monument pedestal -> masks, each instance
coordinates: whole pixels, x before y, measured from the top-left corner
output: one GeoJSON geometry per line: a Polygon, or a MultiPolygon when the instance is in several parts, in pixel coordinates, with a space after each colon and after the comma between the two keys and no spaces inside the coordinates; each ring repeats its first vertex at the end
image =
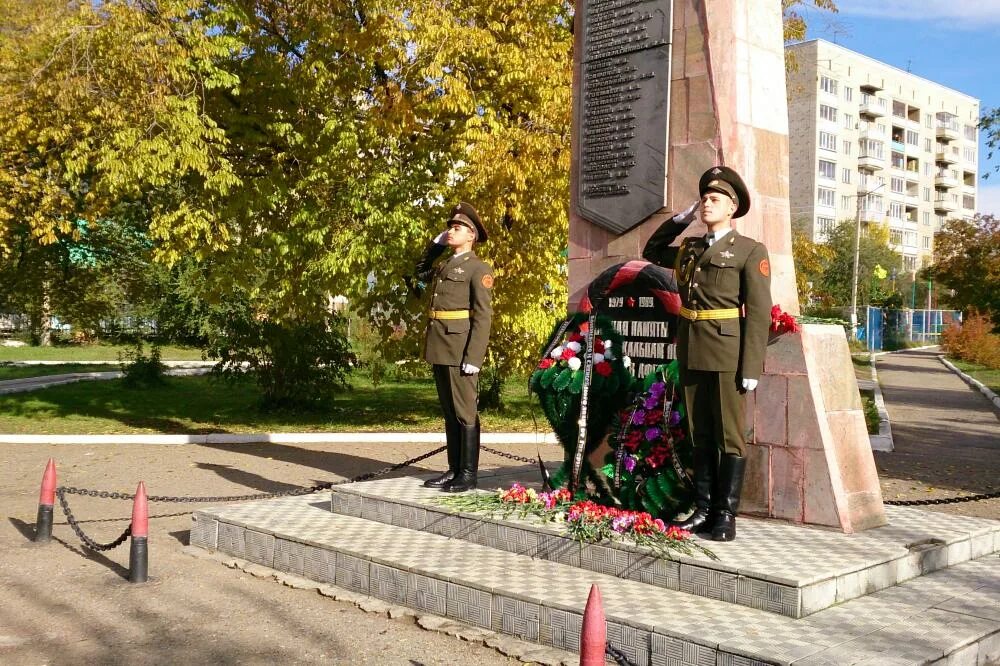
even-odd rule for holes
{"type": "Polygon", "coordinates": [[[886,517],[852,361],[842,326],[805,324],[798,333],[780,335],[771,340],[766,354],[765,371],[757,390],[750,395],[747,411],[748,429],[752,429],[741,512],[792,521],[832,527],[851,533],[886,524],[886,517]]]}

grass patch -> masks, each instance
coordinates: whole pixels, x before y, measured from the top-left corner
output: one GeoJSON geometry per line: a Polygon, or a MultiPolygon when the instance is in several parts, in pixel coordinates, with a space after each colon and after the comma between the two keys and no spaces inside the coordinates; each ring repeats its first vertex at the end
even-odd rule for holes
{"type": "MultiPolygon", "coordinates": [[[[68,363],[78,363],[92,361],[118,361],[118,354],[134,349],[134,345],[118,345],[88,344],[84,345],[48,346],[0,347],[0,361],[62,361],[68,363]]],[[[202,352],[199,348],[175,346],[164,346],[160,348],[162,361],[179,361],[202,360],[202,352]]]]}
{"type": "Polygon", "coordinates": [[[995,369],[954,358],[947,359],[956,367],[988,387],[995,393],[1000,394],[1000,369],[995,369]]]}
{"type": "MultiPolygon", "coordinates": [[[[71,384],[29,393],[0,396],[0,432],[15,434],[131,434],[154,433],[177,434],[282,432],[413,432],[440,431],[443,425],[433,380],[385,382],[375,389],[365,377],[353,377],[349,390],[337,395],[332,409],[323,413],[291,412],[264,413],[257,408],[260,392],[252,381],[229,384],[210,377],[193,377],[168,377],[164,386],[138,390],[126,390],[120,380],[71,384]]],[[[501,413],[490,411],[481,414],[484,431],[535,432],[532,408],[541,432],[549,429],[534,398],[529,406],[526,381],[510,381],[504,388],[505,410],[501,413]]]]}
{"type": "Polygon", "coordinates": [[[64,374],[87,372],[111,372],[120,370],[119,365],[92,365],[76,363],[53,365],[12,366],[0,362],[0,381],[64,374]]]}
{"type": "Polygon", "coordinates": [[[877,435],[879,432],[880,418],[874,398],[869,392],[861,392],[861,397],[864,417],[866,424],[866,428],[869,435],[877,435]]]}

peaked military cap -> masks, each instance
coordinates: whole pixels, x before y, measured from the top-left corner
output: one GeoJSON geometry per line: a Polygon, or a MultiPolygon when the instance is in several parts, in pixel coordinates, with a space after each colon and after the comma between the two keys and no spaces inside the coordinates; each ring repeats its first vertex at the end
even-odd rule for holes
{"type": "Polygon", "coordinates": [[[732,217],[737,218],[744,216],[750,210],[750,195],[744,182],[736,171],[726,166],[716,166],[706,171],[702,176],[699,182],[699,194],[703,196],[707,191],[714,191],[722,193],[730,197],[737,204],[737,208],[732,217]]]}
{"type": "Polygon", "coordinates": [[[466,226],[474,230],[477,236],[476,242],[482,243],[488,241],[488,235],[486,230],[481,221],[477,211],[472,205],[465,202],[461,202],[452,209],[449,220],[449,224],[457,222],[466,226]]]}

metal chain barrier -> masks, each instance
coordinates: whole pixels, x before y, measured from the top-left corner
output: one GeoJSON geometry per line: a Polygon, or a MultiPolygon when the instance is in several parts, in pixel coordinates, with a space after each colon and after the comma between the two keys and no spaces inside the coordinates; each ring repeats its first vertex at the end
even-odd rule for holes
{"type": "Polygon", "coordinates": [[[83,532],[74,517],[65,498],[65,493],[67,489],[60,487],[55,491],[61,506],[67,518],[68,523],[81,540],[85,546],[95,551],[106,551],[114,549],[125,542],[131,535],[131,523],[118,538],[111,542],[103,544],[95,541],[83,532]]]}
{"type": "Polygon", "coordinates": [[[637,666],[631,662],[623,652],[612,646],[609,642],[606,646],[606,654],[612,658],[619,666],[637,666]]]}
{"type": "MultiPolygon", "coordinates": [[[[446,445],[402,462],[386,466],[376,471],[365,473],[355,477],[334,482],[325,483],[317,486],[297,488],[286,491],[245,495],[219,496],[149,496],[147,501],[156,502],[195,503],[209,503],[239,501],[306,495],[326,490],[338,485],[371,480],[422,461],[446,450],[446,445]]],[[[65,498],[66,493],[109,499],[134,500],[133,494],[61,486],[56,489],[56,493],[68,523],[87,548],[97,551],[106,551],[117,547],[125,542],[131,535],[131,524],[126,528],[122,535],[112,542],[105,544],[98,543],[84,533],[75,518],[65,498]]]]}
{"type": "Polygon", "coordinates": [[[952,504],[971,502],[1000,498],[1000,490],[995,492],[949,498],[930,499],[918,500],[892,500],[882,502],[886,505],[897,506],[922,506],[952,504]]]}
{"type": "Polygon", "coordinates": [[[536,463],[535,459],[522,456],[493,449],[484,445],[480,445],[481,450],[501,457],[520,462],[532,464],[536,463]]]}

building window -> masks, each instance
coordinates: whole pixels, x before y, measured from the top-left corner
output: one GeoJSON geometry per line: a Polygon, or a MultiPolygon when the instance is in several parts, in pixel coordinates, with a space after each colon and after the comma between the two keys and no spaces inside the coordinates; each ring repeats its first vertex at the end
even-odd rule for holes
{"type": "Polygon", "coordinates": [[[890,243],[897,245],[902,245],[902,230],[896,229],[890,229],[889,235],[890,243]]]}
{"type": "Polygon", "coordinates": [[[931,163],[929,162],[925,162],[924,167],[924,175],[926,176],[931,174],[931,163]]]}
{"type": "Polygon", "coordinates": [[[973,164],[976,162],[976,147],[964,147],[963,151],[965,162],[973,164]]]}
{"type": "Polygon", "coordinates": [[[930,213],[926,211],[922,213],[922,222],[924,226],[930,226],[931,222],[930,217],[930,213]]]}
{"type": "Polygon", "coordinates": [[[912,256],[903,256],[903,266],[905,271],[912,272],[917,269],[917,264],[916,257],[912,256]]]}
{"type": "Polygon", "coordinates": [[[825,92],[835,95],[837,94],[837,81],[829,77],[825,76],[820,76],[820,88],[825,92]]]}
{"type": "Polygon", "coordinates": [[[903,178],[897,177],[891,177],[891,191],[895,193],[903,193],[905,190],[905,182],[903,178]]]}
{"type": "Polygon", "coordinates": [[[848,140],[843,140],[843,153],[846,155],[852,155],[852,143],[848,140]]]}
{"type": "Polygon", "coordinates": [[[847,211],[851,210],[852,206],[852,201],[853,197],[849,195],[841,195],[841,211],[847,211]]]}
{"type": "Polygon", "coordinates": [[[919,136],[917,132],[912,130],[906,130],[906,143],[913,146],[919,146],[919,136]]]}
{"type": "Polygon", "coordinates": [[[893,201],[894,202],[890,202],[889,211],[889,217],[894,219],[901,220],[904,214],[904,207],[902,203],[893,201]]]}
{"type": "Polygon", "coordinates": [[[892,115],[896,117],[906,118],[906,104],[897,100],[893,100],[892,107],[892,115]]]}
{"type": "Polygon", "coordinates": [[[975,199],[974,195],[963,195],[963,208],[969,210],[975,210],[975,199]]]}
{"type": "Polygon", "coordinates": [[[832,180],[835,179],[835,172],[836,166],[835,162],[820,159],[819,162],[819,175],[832,180]]]}
{"type": "Polygon", "coordinates": [[[929,187],[924,187],[923,190],[923,201],[927,202],[931,202],[931,197],[930,193],[931,191],[929,187]]]}
{"type": "Polygon", "coordinates": [[[835,222],[833,218],[825,217],[817,217],[817,223],[816,228],[818,237],[825,238],[833,230],[835,222]]]}
{"type": "Polygon", "coordinates": [[[908,246],[917,246],[917,233],[914,231],[906,231],[904,234],[904,244],[908,246]]]}
{"type": "Polygon", "coordinates": [[[844,89],[844,97],[846,101],[850,102],[853,98],[853,88],[845,86],[844,89]]]}
{"type": "Polygon", "coordinates": [[[926,137],[925,142],[925,149],[924,147],[925,152],[932,152],[933,148],[932,139],[926,137]]]}
{"type": "Polygon", "coordinates": [[[846,184],[851,184],[852,172],[850,168],[842,168],[842,182],[846,184]]]}
{"type": "Polygon", "coordinates": [[[836,152],[837,146],[837,138],[835,134],[829,132],[821,131],[819,133],[819,148],[836,152]]]}
{"type": "MultiPolygon", "coordinates": [[[[843,127],[847,129],[854,129],[855,124],[854,123],[854,119],[852,115],[844,113],[843,116],[843,127]]],[[[835,110],[834,111],[834,121],[835,119],[835,110]]]]}
{"type": "Polygon", "coordinates": [[[973,141],[977,141],[977,127],[973,125],[964,125],[964,135],[966,140],[973,141]]]}
{"type": "Polygon", "coordinates": [[[879,159],[884,159],[883,142],[871,139],[862,139],[860,143],[860,157],[871,157],[879,159]]]}
{"type": "Polygon", "coordinates": [[[818,187],[818,203],[824,206],[831,207],[835,207],[835,190],[822,187],[818,187]]]}
{"type": "Polygon", "coordinates": [[[905,160],[903,154],[896,152],[891,152],[891,167],[901,170],[905,168],[905,160]]]}
{"type": "Polygon", "coordinates": [[[933,123],[933,115],[931,114],[926,114],[924,115],[925,119],[925,126],[928,128],[933,128],[934,124],[933,123]]]}
{"type": "Polygon", "coordinates": [[[833,122],[836,122],[837,116],[837,108],[823,104],[820,104],[820,115],[821,119],[826,120],[833,122]]]}
{"type": "Polygon", "coordinates": [[[930,249],[930,243],[931,239],[929,236],[925,236],[923,237],[922,238],[922,245],[923,249],[928,250],[930,249]]]}

